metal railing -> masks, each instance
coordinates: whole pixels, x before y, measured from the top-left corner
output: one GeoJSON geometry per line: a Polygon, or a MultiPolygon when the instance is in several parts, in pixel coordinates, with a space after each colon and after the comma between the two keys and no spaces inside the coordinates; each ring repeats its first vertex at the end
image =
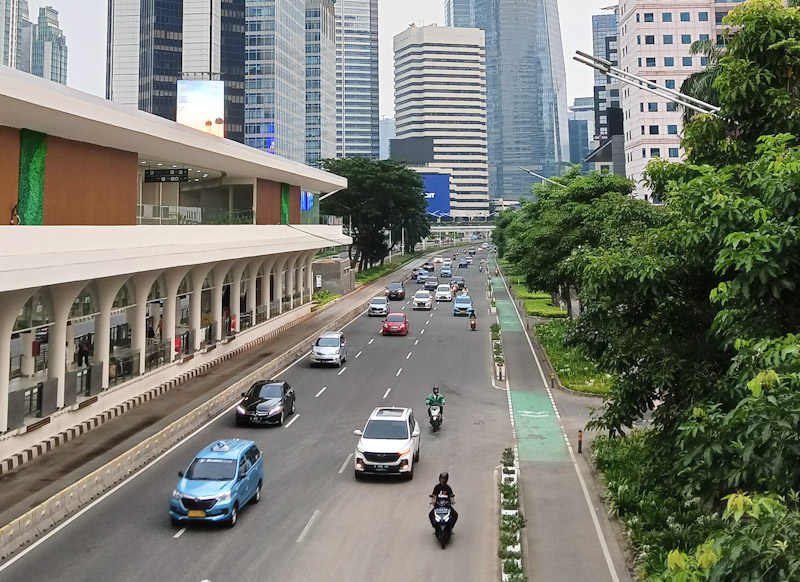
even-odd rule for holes
{"type": "Polygon", "coordinates": [[[269,305],[261,305],[256,308],[256,324],[260,324],[266,322],[269,318],[269,312],[270,308],[269,305]]]}
{"type": "MultiPolygon", "coordinates": [[[[22,377],[22,365],[23,355],[20,354],[15,356],[10,356],[10,370],[9,379],[14,379],[22,377]]],[[[44,348],[40,352],[40,354],[34,358],[34,365],[33,374],[41,372],[47,369],[48,361],[48,350],[44,348]]]]}
{"type": "Polygon", "coordinates": [[[76,391],[78,396],[89,396],[91,386],[90,381],[90,368],[84,367],[75,371],[76,377],[76,391]]]}
{"type": "Polygon", "coordinates": [[[169,360],[170,341],[164,342],[154,342],[148,345],[145,350],[145,370],[149,372],[166,364],[169,360]]]}
{"type": "Polygon", "coordinates": [[[239,314],[239,330],[243,331],[253,327],[254,323],[253,311],[246,311],[239,314]]]}
{"type": "Polygon", "coordinates": [[[273,301],[270,307],[270,313],[272,318],[276,317],[276,316],[280,315],[280,302],[278,301],[273,301]]]}
{"type": "Polygon", "coordinates": [[[38,383],[38,384],[24,391],[24,408],[26,417],[33,417],[40,418],[42,415],[42,403],[43,383],[38,383]]]}
{"type": "Polygon", "coordinates": [[[140,354],[139,350],[131,350],[124,354],[116,356],[112,356],[109,361],[109,386],[115,386],[139,375],[139,370],[140,354]]]}

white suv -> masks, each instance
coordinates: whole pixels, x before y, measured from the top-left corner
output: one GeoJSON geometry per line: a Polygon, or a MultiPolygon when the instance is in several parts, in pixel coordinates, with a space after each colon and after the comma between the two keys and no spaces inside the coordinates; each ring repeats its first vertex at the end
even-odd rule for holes
{"type": "Polygon", "coordinates": [[[390,407],[379,407],[372,412],[363,431],[357,430],[353,433],[360,438],[355,450],[355,463],[354,470],[355,478],[359,479],[364,475],[402,474],[409,480],[413,479],[414,464],[419,461],[420,451],[420,428],[410,408],[390,407]]]}
{"type": "Polygon", "coordinates": [[[452,301],[453,299],[452,291],[449,284],[443,284],[438,286],[436,290],[435,297],[436,301],[452,301]]]}

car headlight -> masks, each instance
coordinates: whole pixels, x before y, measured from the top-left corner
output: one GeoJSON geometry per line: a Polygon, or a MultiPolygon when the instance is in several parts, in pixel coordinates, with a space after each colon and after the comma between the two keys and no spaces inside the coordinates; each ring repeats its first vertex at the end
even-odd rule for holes
{"type": "Polygon", "coordinates": [[[405,455],[411,452],[411,448],[407,448],[399,452],[398,454],[401,456],[405,455]]]}
{"type": "Polygon", "coordinates": [[[246,414],[246,409],[242,406],[240,405],[236,407],[237,414],[238,413],[242,415],[246,414]]]}
{"type": "Polygon", "coordinates": [[[182,493],[180,492],[176,489],[174,489],[172,493],[172,498],[175,499],[182,499],[183,497],[182,493]]]}
{"type": "Polygon", "coordinates": [[[231,493],[230,491],[226,491],[221,493],[216,496],[216,500],[218,501],[227,500],[231,499],[231,493]]]}
{"type": "Polygon", "coordinates": [[[282,405],[278,405],[274,407],[269,411],[270,416],[271,415],[280,412],[283,408],[283,406],[282,405]]]}

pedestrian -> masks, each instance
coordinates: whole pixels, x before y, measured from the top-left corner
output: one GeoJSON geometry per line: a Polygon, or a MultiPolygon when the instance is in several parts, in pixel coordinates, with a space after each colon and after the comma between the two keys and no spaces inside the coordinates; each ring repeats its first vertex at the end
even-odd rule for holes
{"type": "Polygon", "coordinates": [[[89,366],[89,355],[90,351],[88,343],[88,340],[85,338],[81,340],[79,345],[78,356],[78,366],[83,366],[81,365],[89,366]]]}
{"type": "Polygon", "coordinates": [[[156,330],[159,336],[159,342],[163,341],[163,314],[161,314],[157,326],[157,330],[156,330]]]}
{"type": "Polygon", "coordinates": [[[149,340],[148,343],[152,343],[154,341],[155,337],[155,331],[153,328],[152,324],[150,324],[147,329],[146,334],[147,339],[149,340]]]}

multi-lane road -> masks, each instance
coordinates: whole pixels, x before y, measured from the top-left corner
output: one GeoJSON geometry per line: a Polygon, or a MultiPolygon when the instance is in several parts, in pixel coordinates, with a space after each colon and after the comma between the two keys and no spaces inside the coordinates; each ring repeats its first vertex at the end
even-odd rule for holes
{"type": "MultiPolygon", "coordinates": [[[[345,327],[350,358],[342,368],[310,368],[307,356],[279,374],[297,390],[297,412],[280,428],[236,428],[232,409],[59,529],[47,539],[0,567],[0,581],[226,581],[433,580],[486,581],[498,578],[495,470],[503,449],[513,444],[506,393],[492,387],[489,318],[479,317],[480,330],[470,333],[467,318],[452,316],[452,303],[439,303],[434,311],[412,311],[410,301],[419,286],[409,281],[406,300],[391,302],[392,310],[408,313],[412,331],[406,337],[382,337],[380,318],[360,317],[345,327]],[[246,506],[234,530],[217,527],[172,528],[167,514],[168,500],[182,470],[200,448],[219,438],[253,439],[265,455],[264,497],[260,504],[246,506]],[[421,455],[413,480],[354,480],[352,454],[357,440],[352,431],[362,428],[371,410],[380,405],[412,406],[422,426],[421,455]],[[448,549],[439,548],[427,518],[428,496],[442,470],[449,470],[461,519],[448,549]],[[423,402],[435,382],[448,400],[442,432],[432,433],[423,402]]],[[[457,273],[465,276],[478,313],[486,314],[485,274],[479,273],[476,265],[457,273]]]]}

